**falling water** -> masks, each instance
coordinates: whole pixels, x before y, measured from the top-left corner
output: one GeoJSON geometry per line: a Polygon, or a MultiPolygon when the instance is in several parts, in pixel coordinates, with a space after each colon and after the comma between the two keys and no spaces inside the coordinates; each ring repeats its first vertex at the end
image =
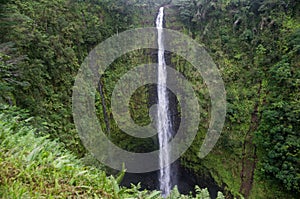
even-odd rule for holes
{"type": "Polygon", "coordinates": [[[156,21],[156,26],[158,33],[158,82],[158,107],[157,111],[158,119],[158,133],[160,153],[159,155],[160,171],[159,181],[160,183],[160,189],[164,198],[169,195],[171,187],[172,187],[170,174],[171,166],[164,166],[169,164],[169,157],[170,147],[168,146],[168,142],[171,137],[171,131],[169,113],[168,115],[169,107],[169,102],[167,94],[166,84],[167,76],[166,66],[164,54],[163,31],[163,26],[164,8],[160,7],[158,15],[156,21]]]}

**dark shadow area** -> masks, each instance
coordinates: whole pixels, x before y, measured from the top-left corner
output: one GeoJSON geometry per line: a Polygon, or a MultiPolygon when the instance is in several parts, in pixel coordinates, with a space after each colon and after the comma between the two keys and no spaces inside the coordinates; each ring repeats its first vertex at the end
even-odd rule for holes
{"type": "MultiPolygon", "coordinates": [[[[191,172],[180,166],[178,166],[177,169],[177,185],[179,192],[183,194],[187,194],[192,193],[194,196],[195,192],[195,186],[197,185],[201,188],[207,188],[209,192],[212,199],[216,199],[218,191],[224,192],[224,190],[220,187],[217,184],[212,177],[208,176],[201,176],[203,177],[198,176],[194,173],[191,172]]],[[[133,184],[137,184],[140,182],[141,186],[141,189],[154,190],[159,190],[159,180],[158,182],[159,171],[155,171],[153,172],[143,173],[139,174],[133,173],[126,173],[121,183],[121,186],[130,187],[132,183],[133,184]]],[[[176,162],[173,164],[177,164],[176,162]]]]}

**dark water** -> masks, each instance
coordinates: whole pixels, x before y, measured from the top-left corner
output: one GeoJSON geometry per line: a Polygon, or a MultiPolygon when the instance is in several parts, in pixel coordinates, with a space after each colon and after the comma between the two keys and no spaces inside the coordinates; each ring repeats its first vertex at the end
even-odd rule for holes
{"type": "MultiPolygon", "coordinates": [[[[198,176],[182,167],[178,166],[177,169],[177,185],[179,192],[183,194],[187,194],[191,193],[195,194],[195,185],[197,185],[201,188],[207,188],[209,192],[212,199],[215,199],[217,196],[218,191],[224,192],[223,191],[223,189],[217,185],[213,178],[207,176],[203,177],[198,176]]],[[[121,186],[130,187],[130,183],[135,184],[141,183],[142,191],[143,189],[152,190],[159,190],[159,183],[158,181],[159,171],[155,171],[153,172],[143,173],[139,174],[133,173],[126,173],[122,182],[121,181],[121,186]]]]}

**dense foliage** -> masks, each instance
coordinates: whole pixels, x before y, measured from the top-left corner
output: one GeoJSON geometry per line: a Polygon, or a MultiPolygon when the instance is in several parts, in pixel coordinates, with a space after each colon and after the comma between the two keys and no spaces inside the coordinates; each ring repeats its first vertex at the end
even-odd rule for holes
{"type": "Polygon", "coordinates": [[[1,45],[0,53],[1,57],[1,100],[9,103],[28,108],[33,115],[37,116],[37,122],[44,122],[45,126],[50,134],[52,138],[60,138],[67,146],[71,145],[74,148],[78,148],[80,153],[83,149],[80,145],[77,134],[72,123],[71,110],[71,97],[74,78],[81,63],[90,50],[97,44],[109,36],[130,26],[130,11],[127,10],[128,6],[110,6],[111,2],[107,1],[97,3],[92,1],[80,2],[63,0],[51,1],[7,1],[1,4],[1,19],[0,23],[1,45]]]}
{"type": "MultiPolygon", "coordinates": [[[[180,0],[177,4],[180,18],[193,37],[206,45],[220,67],[226,85],[228,106],[227,123],[221,143],[221,149],[226,151],[235,150],[236,158],[247,163],[247,167],[253,167],[253,173],[258,161],[256,173],[257,180],[270,179],[275,183],[298,195],[300,187],[300,172],[299,168],[300,158],[300,142],[299,135],[300,131],[299,108],[300,87],[299,80],[300,68],[299,46],[300,32],[299,13],[299,2],[293,1],[195,1],[180,0]]],[[[241,164],[242,185],[244,176],[243,172],[250,172],[241,164]]],[[[245,189],[241,186],[240,191],[245,195],[249,195],[245,189]]]]}
{"type": "MultiPolygon", "coordinates": [[[[159,191],[154,191],[140,190],[140,185],[134,185],[130,188],[119,187],[119,184],[123,177],[125,170],[121,171],[117,176],[106,176],[106,173],[94,167],[86,166],[74,155],[65,149],[59,142],[47,139],[49,137],[37,137],[35,134],[36,130],[29,124],[32,118],[28,118],[28,112],[14,107],[1,106],[0,123],[0,197],[3,198],[121,198],[132,198],[157,199],[162,198],[159,191]]],[[[196,186],[196,196],[188,196],[180,194],[176,188],[172,192],[168,198],[171,199],[187,199],[191,198],[206,199],[210,198],[207,189],[201,189],[196,186]]],[[[219,192],[218,199],[224,198],[223,194],[219,192]]]]}

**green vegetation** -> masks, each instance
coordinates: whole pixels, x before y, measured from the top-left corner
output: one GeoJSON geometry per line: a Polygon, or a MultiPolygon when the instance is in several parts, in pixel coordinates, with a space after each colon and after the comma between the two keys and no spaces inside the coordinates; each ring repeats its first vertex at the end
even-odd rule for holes
{"type": "Polygon", "coordinates": [[[186,165],[194,169],[203,171],[203,167],[207,168],[219,183],[225,183],[230,191],[237,197],[240,193],[247,197],[254,198],[283,198],[287,195],[292,198],[300,194],[300,174],[299,165],[300,161],[299,116],[299,81],[300,75],[299,66],[299,34],[300,28],[299,17],[299,4],[295,1],[278,1],[274,0],[268,1],[188,1],[182,0],[177,3],[180,18],[191,35],[200,42],[205,44],[219,67],[226,85],[228,107],[227,112],[227,121],[220,141],[214,151],[199,164],[195,155],[198,149],[199,141],[190,150],[183,159],[186,165]]]}
{"type": "MultiPolygon", "coordinates": [[[[65,149],[62,144],[56,141],[50,140],[46,137],[38,137],[35,135],[36,129],[32,128],[30,121],[34,118],[28,118],[28,112],[12,107],[10,108],[1,106],[2,114],[0,114],[0,197],[3,198],[131,198],[160,199],[160,192],[156,191],[150,192],[146,190],[140,191],[140,185],[134,185],[130,188],[126,188],[118,186],[124,175],[125,169],[115,177],[111,175],[108,178],[104,172],[94,167],[86,166],[74,155],[65,149]]],[[[203,199],[210,198],[207,189],[202,190],[196,186],[196,198],[203,199]]],[[[188,199],[194,197],[181,195],[175,187],[169,198],[174,199],[184,198],[188,199]]],[[[219,193],[218,198],[223,198],[223,194],[219,193]]]]}
{"type": "MultiPolygon", "coordinates": [[[[174,54],[170,55],[171,65],[184,75],[192,84],[197,94],[201,108],[201,121],[196,139],[193,144],[181,159],[181,165],[201,176],[212,176],[220,187],[224,187],[226,197],[265,198],[297,198],[300,194],[300,68],[300,2],[295,0],[174,0],[166,9],[166,26],[189,35],[198,42],[204,45],[218,67],[224,81],[227,94],[227,116],[223,132],[215,148],[208,156],[201,160],[197,155],[209,124],[210,110],[209,94],[200,74],[185,60],[174,54]]],[[[87,153],[81,143],[73,123],[71,98],[74,79],[83,60],[96,45],[118,32],[137,27],[152,26],[158,6],[170,1],[129,0],[2,0],[0,6],[0,105],[5,104],[5,108],[1,108],[0,130],[0,197],[7,198],[30,197],[86,197],[153,198],[157,197],[157,192],[138,191],[138,186],[127,189],[118,186],[118,177],[106,177],[103,165],[97,169],[85,166],[80,159],[87,153]]],[[[113,62],[100,82],[102,92],[97,93],[95,101],[98,116],[103,127],[114,143],[127,150],[138,152],[147,152],[156,149],[156,139],[138,139],[127,135],[118,128],[110,109],[110,98],[115,84],[128,70],[140,64],[155,62],[154,53],[148,48],[126,54],[113,62]]],[[[132,97],[130,103],[131,113],[134,121],[140,125],[149,124],[149,99],[153,90],[146,86],[138,89],[132,97]]],[[[199,194],[206,198],[207,192],[199,190],[199,194]]],[[[173,194],[179,197],[175,189],[173,194]]]]}
{"type": "Polygon", "coordinates": [[[52,138],[58,138],[71,148],[76,149],[78,154],[82,154],[85,151],[81,145],[77,134],[72,123],[71,100],[72,89],[74,78],[81,63],[90,50],[97,44],[118,31],[122,31],[126,28],[130,28],[130,11],[122,8],[130,8],[129,6],[109,5],[114,3],[107,1],[99,1],[99,3],[91,1],[84,2],[76,1],[59,0],[51,1],[27,1],[20,0],[16,1],[5,1],[5,3],[1,3],[1,19],[0,23],[1,45],[0,53],[1,59],[1,100],[14,105],[27,108],[32,114],[36,116],[37,123],[43,122],[45,128],[52,138]]]}

